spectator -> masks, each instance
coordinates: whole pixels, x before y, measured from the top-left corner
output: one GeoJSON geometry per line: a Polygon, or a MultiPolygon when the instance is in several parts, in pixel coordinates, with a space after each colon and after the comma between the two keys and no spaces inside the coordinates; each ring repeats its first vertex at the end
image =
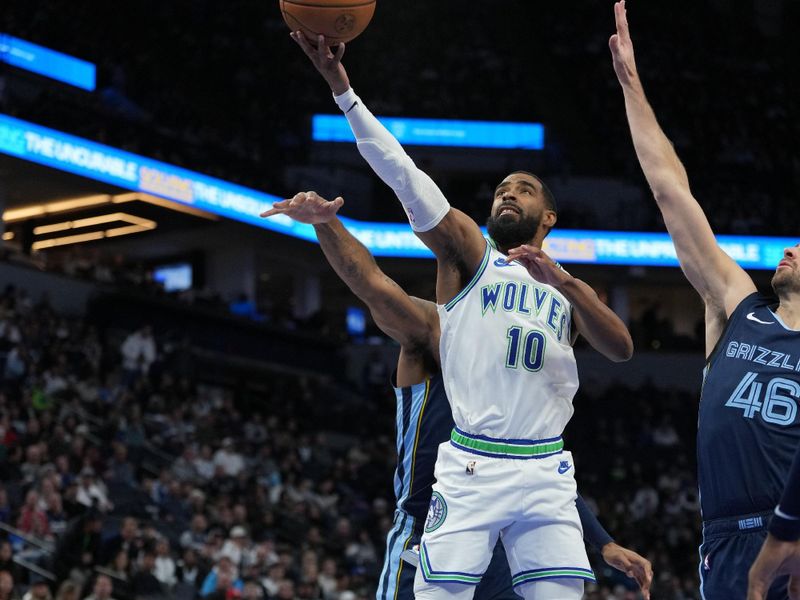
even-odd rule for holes
{"type": "Polygon", "coordinates": [[[96,478],[95,472],[93,468],[87,466],[81,470],[78,485],[76,498],[79,503],[89,508],[93,507],[97,508],[103,512],[107,512],[113,509],[113,505],[108,498],[105,484],[100,479],[96,478]]]}
{"type": "Polygon", "coordinates": [[[151,549],[145,549],[140,554],[138,567],[132,578],[131,583],[132,592],[137,596],[153,596],[163,594],[164,590],[160,581],[154,576],[156,555],[151,549]]]}
{"type": "Polygon", "coordinates": [[[64,534],[58,541],[54,557],[54,569],[59,580],[66,579],[72,570],[76,570],[78,578],[82,578],[88,570],[99,562],[101,539],[102,520],[99,513],[94,510],[89,510],[69,524],[64,534]]]}
{"type": "Polygon", "coordinates": [[[114,588],[113,581],[108,575],[101,574],[96,577],[93,587],[93,591],[91,595],[87,596],[84,600],[114,600],[113,597],[114,588]]]}
{"type": "Polygon", "coordinates": [[[234,565],[239,569],[243,568],[250,544],[247,535],[247,530],[238,524],[231,529],[229,539],[225,541],[221,551],[221,554],[230,558],[234,565]]]}
{"type": "Polygon", "coordinates": [[[80,600],[80,586],[75,582],[71,580],[67,580],[62,583],[58,589],[54,600],[80,600]]]}
{"type": "Polygon", "coordinates": [[[15,588],[15,582],[14,578],[10,572],[6,570],[0,570],[0,600],[18,600],[19,598],[15,588]]]}
{"type": "Polygon", "coordinates": [[[196,589],[198,589],[202,581],[201,572],[201,565],[199,561],[198,553],[193,548],[188,548],[184,550],[182,558],[177,565],[176,576],[178,583],[186,584],[196,589]]]}
{"type": "Polygon", "coordinates": [[[43,577],[36,575],[32,575],[29,589],[23,596],[22,600],[53,600],[53,597],[47,581],[43,577]]]}
{"type": "Polygon", "coordinates": [[[102,551],[102,563],[108,563],[115,559],[120,552],[124,552],[127,556],[129,560],[134,560],[138,554],[141,547],[139,527],[138,519],[132,517],[125,517],[121,523],[118,533],[111,537],[104,543],[102,551]]]}
{"type": "Polygon", "coordinates": [[[156,361],[157,355],[156,345],[152,333],[152,328],[148,325],[147,325],[129,335],[124,341],[120,349],[123,359],[123,367],[129,384],[134,382],[137,378],[143,375],[147,375],[152,364],[156,361]]]}
{"type": "Polygon", "coordinates": [[[156,543],[156,553],[154,575],[166,589],[170,588],[177,583],[176,568],[176,564],[170,553],[170,546],[168,540],[164,538],[160,538],[156,543]]]}
{"type": "Polygon", "coordinates": [[[40,539],[48,539],[50,536],[50,528],[46,513],[39,508],[39,494],[34,490],[29,490],[25,497],[25,502],[22,508],[17,524],[17,528],[24,533],[40,539]]]}
{"type": "Polygon", "coordinates": [[[18,580],[20,576],[19,566],[13,561],[13,548],[11,542],[5,539],[0,542],[0,572],[4,571],[9,573],[14,580],[18,580]]]}
{"type": "Polygon", "coordinates": [[[232,439],[228,437],[223,439],[222,446],[214,455],[214,465],[216,474],[222,472],[222,475],[235,478],[239,476],[245,467],[244,459],[236,450],[232,439]]]}
{"type": "Polygon", "coordinates": [[[214,600],[218,597],[225,598],[226,593],[232,588],[241,591],[243,583],[238,576],[238,571],[230,556],[222,555],[218,560],[216,565],[208,574],[202,584],[199,592],[201,597],[214,600]]]}
{"type": "Polygon", "coordinates": [[[208,526],[206,518],[201,512],[192,517],[189,529],[182,533],[180,540],[180,545],[184,548],[191,548],[199,551],[203,549],[207,539],[207,530],[208,526]]]}

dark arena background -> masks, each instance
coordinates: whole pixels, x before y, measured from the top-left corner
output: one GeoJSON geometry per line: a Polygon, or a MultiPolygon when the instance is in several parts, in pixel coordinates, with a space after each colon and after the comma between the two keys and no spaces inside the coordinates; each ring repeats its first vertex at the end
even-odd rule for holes
{"type": "MultiPolygon", "coordinates": [[[[375,596],[394,512],[395,398],[389,381],[399,352],[328,266],[310,228],[257,216],[275,201],[306,190],[346,198],[342,212],[387,273],[412,295],[434,299],[435,264],[413,235],[390,189],[374,176],[345,135],[328,87],[290,37],[275,0],[98,2],[6,1],[0,11],[0,434],[0,600],[24,598],[269,598],[279,600],[362,600],[375,596]]],[[[378,1],[374,20],[343,57],[354,88],[377,116],[397,118],[391,129],[453,204],[484,224],[496,184],[511,170],[524,169],[542,175],[559,202],[558,226],[544,249],[592,286],[629,326],[637,349],[630,363],[611,364],[580,340],[575,349],[582,382],[564,438],[575,459],[578,488],[617,542],[647,557],[654,567],[653,599],[698,600],[700,523],[695,454],[699,389],[704,361],[703,305],[683,276],[634,152],[608,48],[614,22],[612,1],[378,1]]],[[[662,125],[686,164],[695,194],[728,250],[765,289],[786,244],[797,234],[797,189],[800,184],[798,80],[800,4],[787,0],[629,1],[628,10],[641,78],[662,125]]],[[[590,551],[598,582],[586,586],[586,599],[640,599],[636,584],[590,551]]]]}

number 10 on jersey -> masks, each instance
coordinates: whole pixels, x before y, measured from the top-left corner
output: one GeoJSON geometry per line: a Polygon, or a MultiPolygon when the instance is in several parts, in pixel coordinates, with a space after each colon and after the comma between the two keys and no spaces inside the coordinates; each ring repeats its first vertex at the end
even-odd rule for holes
{"type": "Polygon", "coordinates": [[[544,332],[537,330],[525,331],[521,326],[513,326],[507,331],[508,347],[505,367],[517,370],[521,358],[522,365],[527,371],[536,372],[542,368],[546,343],[546,338],[544,332]]]}

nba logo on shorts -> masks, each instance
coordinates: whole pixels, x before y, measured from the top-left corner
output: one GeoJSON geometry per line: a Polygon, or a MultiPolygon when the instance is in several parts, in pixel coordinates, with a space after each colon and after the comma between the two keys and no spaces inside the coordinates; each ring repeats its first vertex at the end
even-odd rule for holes
{"type": "Polygon", "coordinates": [[[437,492],[433,492],[429,509],[424,529],[426,533],[432,532],[439,528],[445,521],[447,514],[447,506],[445,501],[441,494],[437,492]]]}
{"type": "Polygon", "coordinates": [[[470,475],[474,475],[475,471],[476,463],[476,461],[469,461],[466,466],[466,474],[470,475]]]}

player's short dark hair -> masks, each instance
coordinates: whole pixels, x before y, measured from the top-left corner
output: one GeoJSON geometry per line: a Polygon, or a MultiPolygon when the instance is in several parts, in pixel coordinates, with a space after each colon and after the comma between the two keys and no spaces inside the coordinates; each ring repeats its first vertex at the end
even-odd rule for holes
{"type": "Polygon", "coordinates": [[[523,170],[518,170],[511,173],[511,175],[516,174],[524,174],[531,177],[540,183],[543,197],[545,202],[546,208],[556,213],[558,212],[556,202],[554,196],[549,188],[541,178],[533,173],[523,170]]]}

